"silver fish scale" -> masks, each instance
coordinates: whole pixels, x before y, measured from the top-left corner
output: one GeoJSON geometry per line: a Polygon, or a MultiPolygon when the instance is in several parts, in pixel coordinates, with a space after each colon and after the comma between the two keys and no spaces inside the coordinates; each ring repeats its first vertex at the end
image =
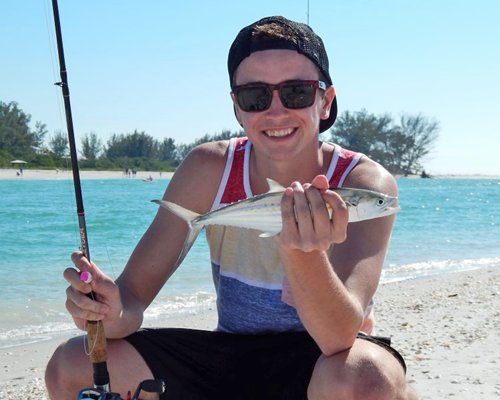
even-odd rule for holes
{"type": "Polygon", "coordinates": [[[281,214],[280,205],[282,193],[267,193],[265,194],[256,196],[248,199],[233,203],[212,211],[197,218],[193,221],[193,225],[199,224],[208,225],[225,225],[245,228],[262,230],[268,233],[278,233],[281,229],[281,214]]]}
{"type": "MultiPolygon", "coordinates": [[[[283,192],[270,192],[227,205],[200,216],[193,221],[193,225],[224,225],[261,230],[269,234],[275,234],[280,232],[282,227],[281,212],[281,200],[283,192]]],[[[332,189],[341,196],[348,207],[349,213],[349,223],[391,214],[398,210],[391,211],[387,208],[396,202],[396,198],[368,190],[343,188],[345,189],[332,189]]],[[[328,212],[331,218],[332,210],[327,203],[328,212]]]]}

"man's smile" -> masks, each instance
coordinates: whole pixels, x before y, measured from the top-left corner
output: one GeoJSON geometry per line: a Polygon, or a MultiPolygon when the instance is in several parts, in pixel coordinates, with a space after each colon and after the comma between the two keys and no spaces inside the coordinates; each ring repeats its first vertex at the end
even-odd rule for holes
{"type": "Polygon", "coordinates": [[[290,135],[294,132],[294,129],[292,128],[287,128],[289,129],[270,130],[265,130],[264,132],[267,136],[274,137],[284,137],[290,135]]]}

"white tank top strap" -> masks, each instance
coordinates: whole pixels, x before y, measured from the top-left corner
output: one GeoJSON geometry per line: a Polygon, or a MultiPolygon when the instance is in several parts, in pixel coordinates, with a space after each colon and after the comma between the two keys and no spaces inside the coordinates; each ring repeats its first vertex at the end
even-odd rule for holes
{"type": "Polygon", "coordinates": [[[337,165],[340,154],[339,147],[331,143],[328,144],[330,144],[334,147],[334,151],[332,157],[329,167],[326,173],[326,177],[328,181],[329,182],[330,182],[333,176],[333,174],[337,165]]]}
{"type": "Polygon", "coordinates": [[[231,171],[237,140],[236,138],[232,138],[229,142],[227,153],[228,153],[224,170],[223,174],[221,178],[217,194],[212,205],[211,210],[214,210],[220,207],[222,197],[224,193],[228,180],[231,171]]]}
{"type": "MultiPolygon", "coordinates": [[[[342,147],[332,143],[328,143],[334,146],[334,150],[330,164],[328,169],[326,173],[326,176],[329,182],[331,182],[339,162],[340,157],[342,157],[342,147]]],[[[341,188],[343,185],[345,180],[349,174],[359,161],[365,154],[358,152],[355,153],[350,162],[349,165],[345,166],[342,174],[338,183],[337,187],[341,188]]]]}
{"type": "Polygon", "coordinates": [[[250,183],[250,161],[251,149],[252,145],[250,140],[247,140],[245,147],[244,161],[243,170],[243,183],[246,196],[248,198],[253,196],[250,183]]]}
{"type": "Polygon", "coordinates": [[[352,170],[357,164],[360,159],[364,154],[362,153],[356,153],[351,162],[346,168],[343,173],[339,182],[338,187],[343,187],[344,182],[347,177],[352,170]]]}

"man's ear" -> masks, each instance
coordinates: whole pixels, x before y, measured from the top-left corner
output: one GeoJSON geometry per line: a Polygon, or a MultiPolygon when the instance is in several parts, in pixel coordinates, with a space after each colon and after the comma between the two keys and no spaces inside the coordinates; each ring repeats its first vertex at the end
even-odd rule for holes
{"type": "Polygon", "coordinates": [[[331,106],[336,94],[333,86],[329,86],[325,91],[322,101],[323,101],[321,113],[320,117],[323,121],[329,118],[331,106]]]}

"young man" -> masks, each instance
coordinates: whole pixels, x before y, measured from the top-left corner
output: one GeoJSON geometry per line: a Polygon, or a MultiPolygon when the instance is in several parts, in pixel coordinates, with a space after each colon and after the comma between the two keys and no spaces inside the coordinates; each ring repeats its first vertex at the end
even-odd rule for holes
{"type": "MultiPolygon", "coordinates": [[[[278,16],[261,20],[241,30],[229,51],[228,68],[236,117],[245,130],[247,138],[201,145],[192,151],[176,172],[163,198],[199,213],[204,213],[221,205],[266,192],[268,177],[286,187],[281,204],[283,229],[275,238],[259,238],[257,231],[218,226],[207,227],[220,321],[215,332],[175,329],[140,330],[144,312],[173,272],[187,234],[187,223],[161,208],[136,248],[120,277],[114,282],[79,253],[71,255],[76,268],[64,271],[69,284],[67,306],[77,326],[83,329],[87,320],[102,320],[108,338],[109,368],[113,390],[123,393],[134,388],[141,380],[154,377],[166,379],[168,399],[414,399],[405,381],[404,361],[397,352],[385,344],[358,333],[371,330],[370,303],[377,287],[394,220],[392,216],[349,224],[346,203],[328,187],[345,186],[370,189],[397,196],[396,182],[386,170],[365,156],[319,140],[319,133],[331,127],[336,117],[337,105],[323,42],[308,26],[278,16]],[[90,285],[79,281],[79,271],[89,271],[95,277],[90,285]],[[91,289],[97,294],[97,301],[90,300],[86,295],[91,289]],[[326,203],[333,209],[333,219],[329,219],[326,203]]],[[[60,345],[47,367],[46,382],[52,398],[73,398],[78,389],[91,385],[92,380],[81,337],[60,345]]]]}

